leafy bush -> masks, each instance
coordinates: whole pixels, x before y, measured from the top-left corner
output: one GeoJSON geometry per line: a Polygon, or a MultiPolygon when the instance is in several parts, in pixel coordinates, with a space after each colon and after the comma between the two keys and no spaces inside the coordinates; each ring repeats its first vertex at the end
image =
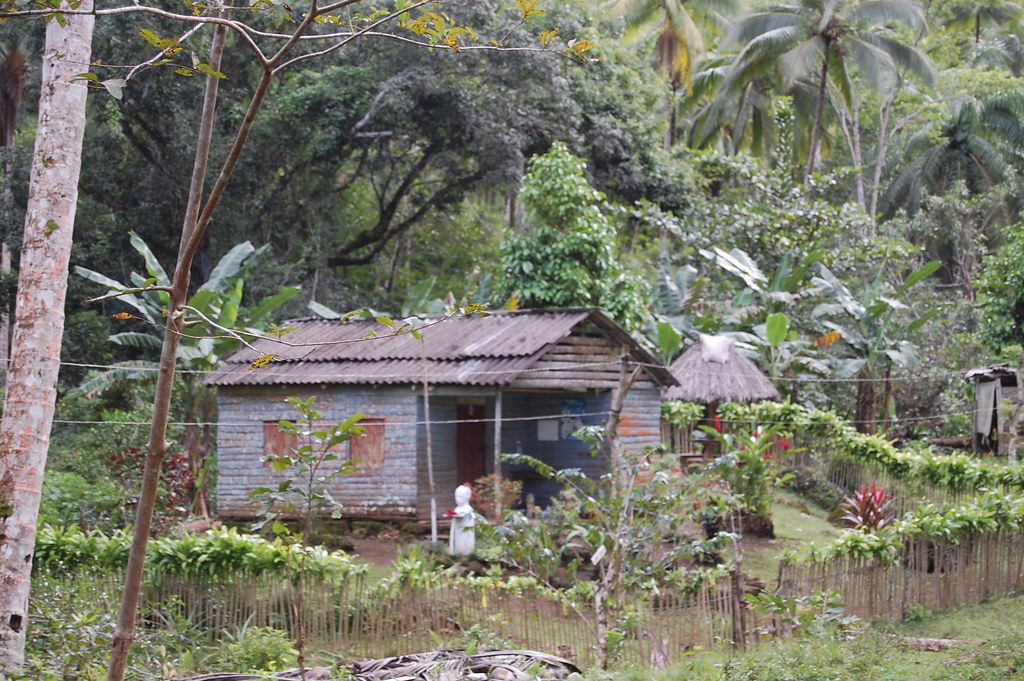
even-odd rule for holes
{"type": "Polygon", "coordinates": [[[932,452],[901,451],[883,436],[860,433],[832,411],[812,409],[790,403],[761,402],[752,405],[726,404],[719,409],[726,421],[749,422],[765,422],[782,424],[788,429],[828,437],[834,450],[833,457],[878,467],[898,479],[927,484],[954,492],[968,492],[1003,486],[1016,490],[1024,490],[1024,468],[1020,465],[1011,466],[983,461],[966,454],[943,455],[932,452]]]}
{"type": "Polygon", "coordinates": [[[788,484],[788,488],[813,502],[826,511],[831,511],[836,508],[846,499],[842,489],[823,478],[808,468],[796,468],[785,471],[791,475],[788,484]]]}
{"type": "Polygon", "coordinates": [[[224,642],[213,663],[213,667],[226,671],[237,672],[271,672],[293,667],[296,663],[297,653],[294,642],[285,631],[269,627],[248,627],[224,642]]]}
{"type": "Polygon", "coordinates": [[[688,402],[678,401],[669,401],[661,403],[661,418],[667,422],[682,429],[689,429],[693,428],[700,418],[704,415],[705,407],[702,405],[688,402]]]}
{"type": "MultiPolygon", "coordinates": [[[[238,574],[268,574],[293,575],[302,560],[309,575],[328,575],[354,574],[366,569],[345,553],[328,551],[320,547],[305,547],[295,544],[287,544],[278,539],[269,541],[257,535],[239,533],[235,528],[209,530],[205,534],[158,538],[150,541],[147,552],[147,569],[151,576],[170,575],[190,575],[225,579],[238,574]]],[[[100,532],[85,533],[78,530],[45,526],[37,534],[35,560],[36,570],[73,571],[88,567],[103,569],[122,569],[126,564],[131,539],[128,532],[122,530],[108,534],[100,532]]]]}
{"type": "MultiPolygon", "coordinates": [[[[111,583],[109,576],[98,572],[83,572],[72,581],[60,577],[51,579],[44,575],[34,577],[26,644],[26,678],[36,681],[91,681],[105,678],[111,640],[116,624],[116,595],[118,585],[111,583]]],[[[172,678],[196,671],[198,643],[208,638],[209,633],[195,619],[174,614],[177,609],[171,604],[151,603],[143,605],[140,615],[142,619],[160,626],[137,628],[132,649],[133,665],[157,673],[163,678],[172,678]]]]}
{"type": "Polygon", "coordinates": [[[112,482],[104,478],[89,480],[78,473],[69,471],[51,471],[44,477],[39,517],[41,523],[65,526],[77,526],[84,530],[113,524],[123,526],[125,522],[122,506],[124,499],[121,490],[112,482]]]}
{"type": "Polygon", "coordinates": [[[868,533],[858,530],[848,530],[824,547],[808,545],[797,552],[787,552],[784,559],[790,562],[810,561],[822,562],[841,557],[872,559],[891,564],[898,560],[904,543],[910,539],[917,538],[951,543],[955,543],[977,535],[1007,531],[1016,532],[1024,528],[1024,499],[1010,495],[1003,489],[994,489],[979,496],[969,503],[941,509],[933,504],[923,504],[891,525],[889,531],[882,533],[868,533]]]}

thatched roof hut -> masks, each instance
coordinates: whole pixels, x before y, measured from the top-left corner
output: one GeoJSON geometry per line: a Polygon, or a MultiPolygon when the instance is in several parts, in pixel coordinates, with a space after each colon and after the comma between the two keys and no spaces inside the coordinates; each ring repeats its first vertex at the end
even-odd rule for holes
{"type": "Polygon", "coordinates": [[[663,399],[684,401],[709,405],[725,402],[748,402],[779,399],[779,394],[770,381],[753,362],[737,352],[729,338],[700,334],[698,341],[672,363],[670,371],[680,385],[666,388],[663,392],[663,399]]]}

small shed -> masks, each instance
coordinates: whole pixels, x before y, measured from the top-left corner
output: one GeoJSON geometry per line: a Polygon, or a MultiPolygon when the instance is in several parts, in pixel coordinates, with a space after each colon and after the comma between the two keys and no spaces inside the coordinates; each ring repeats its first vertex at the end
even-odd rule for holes
{"type": "Polygon", "coordinates": [[[974,384],[974,399],[971,438],[972,449],[976,452],[997,452],[1006,450],[1009,437],[1008,424],[1000,424],[999,413],[999,405],[1007,399],[1016,404],[1018,400],[1018,377],[1015,369],[1006,365],[992,365],[968,370],[965,375],[966,380],[974,384]]]}
{"type": "Polygon", "coordinates": [[[594,476],[606,471],[606,458],[592,456],[586,443],[572,436],[581,425],[604,425],[620,380],[622,350],[628,362],[644,366],[626,397],[618,431],[625,449],[636,450],[660,443],[659,419],[661,390],[676,383],[671,374],[617,324],[597,309],[506,311],[449,319],[421,328],[422,342],[406,332],[396,336],[373,320],[332,321],[318,318],[293,319],[282,325],[295,328],[280,343],[264,339],[224,360],[205,382],[219,389],[217,512],[224,517],[245,518],[254,513],[247,493],[257,487],[275,485],[281,477],[261,462],[264,456],[287,446],[276,424],[297,418],[285,397],[317,395],[316,407],[329,423],[363,412],[364,436],[350,441],[341,457],[356,461],[356,473],[338,478],[331,493],[344,505],[346,516],[385,519],[429,519],[431,498],[427,463],[428,429],[438,507],[448,506],[455,487],[500,470],[504,476],[524,481],[524,493],[532,493],[537,504],[546,505],[560,489],[523,467],[500,466],[500,452],[519,452],[533,456],[558,469],[579,468],[594,476]],[[258,353],[278,356],[268,366],[253,371],[249,368],[258,353]]]}
{"type": "MultiPolygon", "coordinates": [[[[721,402],[754,402],[764,400],[779,400],[779,394],[771,382],[752,361],[739,353],[729,337],[700,334],[697,341],[673,361],[669,369],[678,384],[664,388],[663,397],[664,401],[683,401],[706,405],[706,415],[709,420],[721,402]]],[[[679,454],[692,453],[692,443],[689,438],[689,433],[669,433],[665,440],[678,444],[679,454]]],[[[666,430],[671,431],[673,426],[668,426],[666,430]]]]}

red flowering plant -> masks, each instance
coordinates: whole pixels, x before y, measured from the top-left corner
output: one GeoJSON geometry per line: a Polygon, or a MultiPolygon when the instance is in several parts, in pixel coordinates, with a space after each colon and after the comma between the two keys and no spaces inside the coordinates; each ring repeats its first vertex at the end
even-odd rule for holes
{"type": "MultiPolygon", "coordinates": [[[[717,433],[713,428],[703,427],[703,431],[720,442],[724,454],[711,463],[708,468],[727,484],[731,492],[738,497],[745,520],[744,524],[752,533],[772,536],[771,521],[771,510],[775,489],[785,484],[792,475],[780,475],[780,459],[775,454],[779,451],[773,448],[778,442],[781,429],[778,425],[765,428],[758,427],[748,434],[739,429],[724,435],[717,433]],[[747,522],[748,517],[755,522],[747,522]]],[[[790,449],[783,447],[783,453],[791,453],[790,449]]]]}
{"type": "Polygon", "coordinates": [[[878,488],[873,480],[870,487],[865,486],[846,499],[845,504],[846,511],[841,518],[848,527],[859,529],[866,533],[877,533],[890,526],[895,520],[895,512],[892,507],[894,501],[884,488],[878,488]]]}

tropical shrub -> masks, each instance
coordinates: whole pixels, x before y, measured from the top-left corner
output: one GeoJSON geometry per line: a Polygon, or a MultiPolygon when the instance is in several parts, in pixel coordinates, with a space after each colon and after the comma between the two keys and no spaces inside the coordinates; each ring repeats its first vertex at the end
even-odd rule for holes
{"type": "Polygon", "coordinates": [[[890,526],[895,521],[895,514],[893,508],[893,498],[887,494],[885,489],[878,488],[873,481],[869,489],[866,485],[846,499],[847,508],[841,519],[850,527],[866,532],[878,532],[890,526]]]}
{"type": "Polygon", "coordinates": [[[1017,490],[1024,490],[1024,467],[1018,465],[1010,466],[983,461],[966,454],[939,454],[932,451],[902,451],[882,435],[859,433],[834,412],[827,410],[811,409],[791,403],[762,402],[751,405],[726,404],[719,407],[726,422],[750,423],[765,422],[780,424],[794,431],[825,437],[831,451],[830,457],[878,467],[897,479],[928,484],[955,492],[969,492],[1001,486],[1017,490]]]}
{"type": "Polygon", "coordinates": [[[232,672],[268,672],[279,671],[295,665],[297,656],[294,642],[290,638],[287,632],[270,627],[246,627],[235,635],[229,637],[216,655],[213,664],[214,668],[232,672]]]}
{"type": "Polygon", "coordinates": [[[771,524],[771,510],[775,489],[785,483],[792,476],[780,474],[779,462],[775,458],[780,427],[775,426],[761,430],[756,428],[751,435],[739,430],[723,435],[712,428],[702,427],[710,437],[718,439],[726,453],[708,465],[708,471],[718,475],[738,499],[747,518],[744,522],[745,529],[761,536],[774,536],[771,524]]]}
{"type": "MultiPolygon", "coordinates": [[[[267,540],[257,535],[240,533],[236,528],[213,529],[205,533],[155,539],[149,542],[147,553],[147,570],[151,576],[172,575],[187,575],[226,580],[236,575],[293,575],[302,561],[311,575],[336,576],[359,573],[366,568],[342,552],[330,552],[320,547],[307,547],[283,542],[279,539],[267,540]]],[[[90,568],[105,570],[123,569],[126,564],[131,538],[127,531],[121,530],[109,534],[45,526],[38,531],[35,552],[35,568],[42,572],[53,571],[72,572],[90,568]]]]}
{"type": "Polygon", "coordinates": [[[795,552],[786,552],[785,559],[789,562],[823,562],[842,557],[876,560],[892,565],[899,559],[904,544],[910,539],[920,539],[938,542],[957,543],[979,535],[1006,531],[1018,533],[1024,525],[1024,499],[1008,493],[1006,489],[998,488],[984,493],[968,503],[942,508],[930,503],[923,504],[892,523],[887,531],[879,533],[866,533],[858,529],[849,529],[825,546],[808,545],[795,552]]]}

